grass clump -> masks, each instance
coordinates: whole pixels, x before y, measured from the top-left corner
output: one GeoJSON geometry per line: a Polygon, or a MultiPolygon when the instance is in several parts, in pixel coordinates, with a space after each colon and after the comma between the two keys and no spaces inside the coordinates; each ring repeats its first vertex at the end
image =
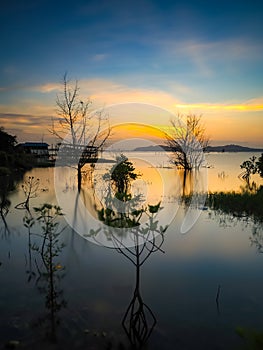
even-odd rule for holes
{"type": "Polygon", "coordinates": [[[254,218],[255,220],[263,222],[263,186],[260,186],[259,189],[254,192],[250,192],[246,191],[241,193],[233,192],[217,192],[209,194],[207,198],[207,205],[211,208],[215,210],[219,210],[225,213],[230,214],[234,216],[239,217],[249,216],[254,218]]]}

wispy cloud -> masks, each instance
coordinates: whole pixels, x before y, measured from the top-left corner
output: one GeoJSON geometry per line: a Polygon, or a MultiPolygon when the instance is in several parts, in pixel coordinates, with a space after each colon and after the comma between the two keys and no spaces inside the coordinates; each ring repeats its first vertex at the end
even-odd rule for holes
{"type": "Polygon", "coordinates": [[[0,126],[4,126],[6,130],[13,134],[17,135],[19,141],[36,140],[40,140],[44,134],[48,139],[52,140],[53,138],[49,132],[49,129],[51,125],[51,120],[50,116],[44,115],[40,116],[29,114],[2,113],[0,113],[0,126]]]}
{"type": "Polygon", "coordinates": [[[42,127],[47,120],[50,119],[50,116],[43,116],[45,115],[39,116],[30,114],[24,114],[4,113],[0,113],[0,123],[5,125],[8,128],[15,128],[19,126],[28,127],[37,127],[41,126],[42,127]]]}
{"type": "Polygon", "coordinates": [[[161,49],[160,50],[166,58],[178,60],[183,60],[187,59],[188,62],[191,62],[197,73],[205,77],[212,77],[218,70],[218,64],[224,65],[224,68],[231,68],[236,69],[236,65],[248,60],[253,61],[262,59],[263,55],[263,47],[262,42],[248,40],[245,38],[240,38],[232,38],[216,41],[195,39],[185,40],[174,40],[170,39],[162,40],[157,40],[154,44],[161,49]]]}
{"type": "Polygon", "coordinates": [[[263,98],[257,98],[235,104],[225,104],[223,103],[219,104],[213,103],[215,104],[208,103],[182,104],[178,104],[175,106],[179,109],[188,110],[198,110],[207,111],[207,112],[215,110],[220,111],[224,110],[225,111],[253,112],[256,111],[263,111],[263,98]]]}
{"type": "MultiPolygon", "coordinates": [[[[262,143],[262,124],[263,96],[243,101],[241,100],[233,102],[215,103],[203,102],[191,103],[187,103],[177,98],[172,93],[159,89],[145,89],[132,87],[112,80],[102,79],[87,79],[79,81],[81,99],[88,97],[93,101],[92,108],[96,109],[100,107],[104,107],[108,110],[111,123],[122,122],[136,122],[149,123],[155,125],[162,123],[164,125],[169,125],[172,115],[193,113],[202,114],[207,122],[207,130],[212,139],[218,138],[222,139],[226,138],[237,140],[246,135],[246,140],[257,140],[262,143]],[[140,103],[153,106],[152,111],[150,108],[146,109],[140,108],[140,103]],[[156,112],[155,106],[168,111],[168,113],[156,112]],[[134,103],[133,106],[128,103],[134,103]]],[[[0,125],[13,130],[21,130],[21,135],[30,133],[40,136],[43,132],[48,133],[48,129],[51,123],[51,117],[56,115],[56,108],[55,101],[56,93],[61,87],[59,84],[51,82],[31,89],[32,90],[49,94],[49,103],[42,101],[38,95],[34,98],[18,101],[18,104],[6,105],[0,105],[0,125]]],[[[179,87],[175,85],[175,89],[181,88],[179,87]]]]}
{"type": "Polygon", "coordinates": [[[109,57],[109,54],[103,53],[99,53],[94,55],[93,54],[92,59],[93,61],[98,62],[102,61],[109,57]]]}
{"type": "Polygon", "coordinates": [[[47,83],[45,84],[33,87],[32,89],[34,89],[36,91],[43,93],[49,93],[55,91],[59,91],[61,88],[61,84],[57,83],[47,83]]]}
{"type": "MultiPolygon", "coordinates": [[[[89,97],[93,103],[93,107],[96,108],[103,106],[121,103],[129,103],[133,102],[153,104],[174,111],[181,110],[186,111],[197,110],[203,113],[214,111],[255,111],[259,111],[263,110],[263,98],[262,96],[244,101],[241,100],[234,103],[211,103],[207,102],[185,103],[183,100],[176,97],[176,92],[185,92],[186,94],[192,91],[190,87],[181,84],[171,83],[169,87],[170,92],[160,89],[152,89],[131,87],[128,85],[122,84],[115,81],[104,79],[83,79],[78,82],[80,90],[80,97],[84,99],[89,97]]],[[[10,113],[19,114],[21,110],[30,115],[31,111],[34,115],[54,115],[56,107],[55,101],[57,92],[61,91],[62,85],[58,83],[51,82],[46,84],[29,87],[28,89],[35,92],[46,93],[52,93],[47,103],[39,97],[23,99],[15,105],[0,105],[0,112],[5,113],[10,113]]]]}

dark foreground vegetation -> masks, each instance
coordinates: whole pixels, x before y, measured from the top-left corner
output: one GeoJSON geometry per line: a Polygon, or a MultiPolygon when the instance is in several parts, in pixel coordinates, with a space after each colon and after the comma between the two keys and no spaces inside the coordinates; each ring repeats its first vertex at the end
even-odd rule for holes
{"type": "Polygon", "coordinates": [[[208,195],[207,202],[208,206],[215,210],[219,210],[225,213],[239,217],[249,216],[254,218],[255,220],[263,222],[263,205],[262,207],[263,199],[263,186],[260,186],[255,192],[251,192],[247,191],[241,193],[233,192],[218,192],[208,195]]]}
{"type": "Polygon", "coordinates": [[[23,172],[32,168],[37,164],[35,159],[31,154],[27,154],[20,150],[16,147],[17,143],[16,137],[9,134],[3,129],[5,128],[0,127],[0,175],[9,175],[14,173],[23,172]]]}
{"type": "Polygon", "coordinates": [[[251,184],[251,176],[257,174],[263,177],[263,153],[259,158],[254,156],[243,162],[239,167],[243,170],[239,176],[241,178],[245,181],[246,185],[245,189],[241,193],[237,192],[219,192],[213,193],[208,195],[207,201],[207,205],[214,210],[218,210],[236,217],[252,217],[253,219],[262,223],[263,221],[263,186],[257,187],[254,181],[251,184]]]}

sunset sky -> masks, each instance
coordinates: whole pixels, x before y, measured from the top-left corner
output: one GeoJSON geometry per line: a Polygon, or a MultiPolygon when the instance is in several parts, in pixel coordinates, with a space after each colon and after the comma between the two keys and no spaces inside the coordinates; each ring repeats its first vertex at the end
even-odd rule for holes
{"type": "Polygon", "coordinates": [[[263,39],[263,0],[237,1],[216,1],[210,0],[190,1],[146,0],[120,1],[114,0],[102,1],[9,0],[1,4],[0,19],[1,52],[0,57],[0,126],[4,126],[7,131],[18,136],[18,141],[39,140],[53,141],[48,131],[52,117],[56,117],[56,99],[64,73],[68,71],[68,76],[79,81],[82,98],[90,97],[93,102],[92,108],[105,107],[133,102],[154,105],[169,111],[162,116],[154,113],[132,115],[125,107],[118,116],[110,115],[111,124],[137,122],[166,127],[172,115],[192,113],[202,114],[208,133],[214,144],[236,143],[263,148],[263,39]]]}

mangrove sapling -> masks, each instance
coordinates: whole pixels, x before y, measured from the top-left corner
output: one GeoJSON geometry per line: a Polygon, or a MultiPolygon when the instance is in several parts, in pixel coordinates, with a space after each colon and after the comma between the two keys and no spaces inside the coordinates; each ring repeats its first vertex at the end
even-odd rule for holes
{"type": "Polygon", "coordinates": [[[25,209],[28,211],[29,211],[30,205],[30,199],[35,198],[38,196],[38,193],[40,181],[39,178],[34,178],[34,176],[29,176],[24,182],[21,187],[24,193],[26,200],[20,203],[15,206],[16,209],[25,209]]]}
{"type": "Polygon", "coordinates": [[[9,212],[10,206],[11,206],[11,202],[8,196],[9,191],[14,189],[14,184],[11,177],[7,176],[0,176],[0,219],[2,219],[4,226],[4,236],[6,236],[6,234],[10,234],[10,232],[6,219],[6,217],[9,212]]]}
{"type": "Polygon", "coordinates": [[[263,178],[263,154],[260,156],[257,161],[257,157],[255,156],[250,157],[249,159],[243,162],[240,166],[241,169],[244,169],[239,176],[247,182],[249,183],[250,181],[250,176],[255,174],[259,174],[261,178],[262,176],[263,178]]]}
{"type": "MultiPolygon", "coordinates": [[[[121,213],[106,208],[102,211],[98,212],[100,220],[105,222],[107,228],[104,229],[104,233],[108,239],[112,242],[115,250],[129,260],[135,267],[136,276],[135,277],[135,286],[133,296],[123,317],[122,321],[122,325],[127,336],[134,349],[142,349],[147,342],[155,326],[157,321],[150,307],[143,300],[140,289],[140,285],[141,267],[152,254],[158,251],[164,253],[162,246],[164,242],[164,234],[168,226],[163,227],[159,225],[157,218],[158,213],[162,209],[159,202],[157,205],[148,205],[148,207],[135,210],[125,214],[125,216],[121,213]],[[127,246],[124,239],[116,233],[116,218],[122,216],[118,223],[117,228],[121,222],[123,228],[129,228],[131,235],[134,241],[134,246],[127,246]],[[144,228],[140,226],[140,220],[143,214],[147,216],[149,219],[144,228]]],[[[97,243],[96,236],[100,231],[93,231],[89,233],[97,243]]]]}
{"type": "Polygon", "coordinates": [[[23,221],[24,227],[28,228],[27,229],[28,235],[28,253],[29,267],[26,271],[26,272],[28,275],[28,282],[30,282],[32,278],[34,278],[36,275],[32,267],[32,242],[31,244],[32,233],[31,228],[34,226],[35,222],[34,218],[30,215],[32,214],[25,213],[27,214],[23,217],[23,221]]]}
{"type": "Polygon", "coordinates": [[[41,236],[43,239],[42,245],[40,250],[43,261],[46,266],[46,257],[51,251],[53,256],[57,256],[59,252],[60,252],[64,245],[58,245],[59,241],[58,237],[64,229],[58,231],[59,226],[59,222],[57,221],[58,217],[63,215],[61,208],[58,206],[46,203],[41,206],[33,209],[39,215],[36,220],[42,225],[41,228],[42,229],[41,236]]]}
{"type": "Polygon", "coordinates": [[[258,159],[254,156],[253,156],[249,158],[249,160],[244,161],[240,166],[241,169],[244,169],[242,173],[238,176],[240,177],[249,183],[251,174],[256,174],[257,172],[256,159],[258,159]]]}
{"type": "Polygon", "coordinates": [[[46,333],[51,341],[56,341],[56,327],[58,323],[58,319],[57,314],[60,309],[66,305],[66,303],[62,296],[63,291],[59,289],[58,283],[65,275],[61,275],[61,271],[64,271],[64,268],[57,259],[65,245],[60,239],[60,235],[65,228],[59,229],[59,217],[63,215],[61,207],[46,203],[41,206],[33,209],[38,216],[35,220],[31,218],[25,218],[24,223],[30,232],[31,227],[37,222],[41,227],[41,231],[38,235],[42,240],[42,244],[40,245],[30,243],[31,248],[41,256],[42,266],[38,265],[35,259],[38,276],[36,283],[41,293],[45,293],[45,306],[50,311],[48,315],[38,320],[38,324],[42,326],[44,321],[48,320],[48,328],[46,333]]]}
{"type": "Polygon", "coordinates": [[[9,199],[7,198],[5,198],[1,200],[0,205],[0,216],[3,222],[4,226],[4,236],[6,236],[6,234],[10,234],[10,232],[6,219],[7,214],[8,214],[11,203],[9,199]]]}
{"type": "Polygon", "coordinates": [[[146,207],[142,205],[142,195],[140,194],[133,196],[131,189],[131,182],[135,180],[138,176],[132,163],[122,154],[117,160],[118,164],[112,168],[110,172],[105,174],[103,178],[108,184],[104,201],[105,205],[101,204],[101,209],[97,209],[98,219],[105,224],[97,230],[90,230],[89,237],[93,237],[94,241],[99,243],[96,236],[102,231],[108,240],[112,242],[114,248],[134,265],[136,274],[133,296],[125,313],[122,321],[122,325],[126,334],[128,337],[133,349],[142,349],[146,344],[154,328],[157,321],[150,307],[145,304],[141,295],[140,286],[141,267],[152,254],[158,251],[163,252],[162,247],[164,240],[164,234],[168,226],[160,226],[158,220],[158,214],[161,209],[160,202],[155,205],[149,205],[146,207]],[[133,240],[132,245],[125,243],[125,230],[129,230],[129,237],[133,240]],[[146,220],[145,225],[142,225],[142,218],[146,220]]]}

